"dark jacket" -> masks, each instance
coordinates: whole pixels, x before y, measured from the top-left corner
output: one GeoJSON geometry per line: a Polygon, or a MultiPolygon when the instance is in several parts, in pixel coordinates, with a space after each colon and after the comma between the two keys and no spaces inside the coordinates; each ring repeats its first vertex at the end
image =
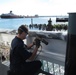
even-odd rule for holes
{"type": "Polygon", "coordinates": [[[32,53],[27,51],[27,48],[24,44],[23,40],[19,39],[21,38],[15,37],[12,41],[11,45],[10,54],[10,69],[13,70],[21,70],[22,68],[22,66],[26,65],[26,61],[32,54],[32,53]]]}

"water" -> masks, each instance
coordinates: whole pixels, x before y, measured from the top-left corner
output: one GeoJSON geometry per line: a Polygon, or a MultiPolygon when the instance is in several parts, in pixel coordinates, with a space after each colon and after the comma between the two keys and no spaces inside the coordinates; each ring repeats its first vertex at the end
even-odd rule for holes
{"type": "MultiPolygon", "coordinates": [[[[25,24],[27,25],[31,24],[31,18],[19,18],[17,19],[0,19],[0,29],[17,29],[20,25],[25,24]]],[[[47,20],[49,19],[45,18],[47,19],[43,18],[33,18],[33,24],[47,24],[47,20]]]]}
{"type": "MultiPolygon", "coordinates": [[[[1,19],[0,17],[0,29],[17,29],[20,25],[24,24],[28,25],[31,24],[31,18],[24,18],[10,19],[1,19]]],[[[48,24],[48,19],[49,21],[50,17],[39,17],[37,18],[33,18],[33,24],[48,24]]],[[[52,24],[56,24],[56,18],[51,18],[52,22],[52,24]]]]}

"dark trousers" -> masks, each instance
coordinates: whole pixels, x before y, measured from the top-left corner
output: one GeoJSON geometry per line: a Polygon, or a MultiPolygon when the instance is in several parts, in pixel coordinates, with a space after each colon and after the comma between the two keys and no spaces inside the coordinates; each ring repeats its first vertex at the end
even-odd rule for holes
{"type": "Polygon", "coordinates": [[[40,69],[42,65],[41,61],[37,60],[36,61],[28,62],[26,63],[25,67],[22,68],[22,70],[25,74],[26,75],[26,74],[29,75],[33,75],[37,73],[40,69]]]}
{"type": "MultiPolygon", "coordinates": [[[[27,62],[24,64],[23,64],[22,68],[19,68],[19,69],[15,71],[11,71],[12,73],[12,75],[34,75],[39,71],[42,65],[41,61],[37,60],[29,62],[27,62]],[[13,74],[13,73],[14,73],[15,74],[13,74]]],[[[8,75],[10,75],[9,73],[8,75]]]]}

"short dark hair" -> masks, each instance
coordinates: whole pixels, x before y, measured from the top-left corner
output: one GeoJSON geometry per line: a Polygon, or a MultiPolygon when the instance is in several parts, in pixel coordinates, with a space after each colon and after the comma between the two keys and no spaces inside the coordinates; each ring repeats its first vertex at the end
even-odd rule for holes
{"type": "Polygon", "coordinates": [[[28,29],[25,25],[21,25],[18,29],[18,34],[22,34],[22,32],[24,32],[28,34],[28,29]]]}

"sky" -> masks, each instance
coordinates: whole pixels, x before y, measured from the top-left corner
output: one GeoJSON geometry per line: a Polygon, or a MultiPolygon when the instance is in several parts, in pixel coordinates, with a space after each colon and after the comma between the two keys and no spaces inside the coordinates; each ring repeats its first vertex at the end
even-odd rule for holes
{"type": "Polygon", "coordinates": [[[23,15],[28,16],[26,15],[32,16],[38,14],[39,16],[43,16],[43,15],[47,16],[56,15],[68,15],[68,13],[75,12],[76,12],[76,0],[0,0],[0,14],[5,13],[9,13],[10,10],[12,10],[14,14],[21,15],[23,15]]]}

